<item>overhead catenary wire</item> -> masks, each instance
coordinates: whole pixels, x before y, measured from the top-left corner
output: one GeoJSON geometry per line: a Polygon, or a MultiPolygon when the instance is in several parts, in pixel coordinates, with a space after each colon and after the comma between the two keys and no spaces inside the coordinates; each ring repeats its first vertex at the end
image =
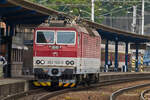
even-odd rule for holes
{"type": "MultiPolygon", "coordinates": [[[[95,1],[106,2],[126,2],[131,3],[142,2],[142,0],[97,0],[95,1]]],[[[150,2],[150,0],[145,0],[145,2],[150,2]]]]}

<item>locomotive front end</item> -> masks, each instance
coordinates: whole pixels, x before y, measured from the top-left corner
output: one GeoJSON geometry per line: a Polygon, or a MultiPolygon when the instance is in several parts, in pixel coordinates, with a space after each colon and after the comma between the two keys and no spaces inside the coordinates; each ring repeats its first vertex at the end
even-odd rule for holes
{"type": "Polygon", "coordinates": [[[76,72],[77,60],[77,49],[76,40],[77,32],[75,29],[71,28],[37,28],[34,34],[34,40],[33,55],[33,59],[34,73],[36,81],[35,80],[34,85],[39,86],[59,86],[57,85],[66,87],[68,86],[72,87],[75,86],[75,81],[74,77],[73,77],[76,72]]]}

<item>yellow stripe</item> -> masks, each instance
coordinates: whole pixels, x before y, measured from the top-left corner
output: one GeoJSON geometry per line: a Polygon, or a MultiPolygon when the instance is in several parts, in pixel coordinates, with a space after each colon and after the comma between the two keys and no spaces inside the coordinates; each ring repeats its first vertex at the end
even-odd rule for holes
{"type": "Polygon", "coordinates": [[[143,65],[143,62],[140,63],[143,65]]]}
{"type": "Polygon", "coordinates": [[[132,67],[135,67],[135,64],[136,60],[134,59],[133,58],[131,62],[133,63],[131,63],[132,67]]]}
{"type": "Polygon", "coordinates": [[[143,58],[141,56],[141,64],[143,64],[143,58]]]}
{"type": "Polygon", "coordinates": [[[69,87],[74,87],[75,85],[75,83],[71,83],[73,84],[69,87]]]}
{"type": "Polygon", "coordinates": [[[140,67],[143,68],[143,66],[140,67]]]}
{"type": "Polygon", "coordinates": [[[140,71],[143,72],[143,71],[142,67],[140,71]]]}
{"type": "Polygon", "coordinates": [[[132,66],[135,66],[135,63],[132,63],[132,66]]]}
{"type": "Polygon", "coordinates": [[[51,82],[46,82],[47,86],[51,86],[51,82]]]}
{"type": "Polygon", "coordinates": [[[67,83],[63,86],[65,87],[69,86],[70,83],[67,83]]]}
{"type": "Polygon", "coordinates": [[[35,86],[39,86],[41,85],[37,82],[33,82],[33,83],[35,86]]]}
{"type": "Polygon", "coordinates": [[[62,82],[59,82],[59,87],[60,87],[64,84],[62,82]]]}
{"type": "Polygon", "coordinates": [[[39,83],[43,86],[47,86],[48,85],[43,82],[41,82],[39,83]]]}

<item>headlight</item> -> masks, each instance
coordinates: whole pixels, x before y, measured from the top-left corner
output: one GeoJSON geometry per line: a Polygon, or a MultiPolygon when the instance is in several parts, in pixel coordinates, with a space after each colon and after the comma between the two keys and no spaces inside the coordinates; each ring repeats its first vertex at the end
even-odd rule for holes
{"type": "Polygon", "coordinates": [[[71,61],[66,60],[68,61],[65,62],[67,66],[68,65],[71,64],[69,65],[74,65],[74,61],[73,60],[71,61]]]}
{"type": "Polygon", "coordinates": [[[74,65],[74,61],[70,61],[70,64],[73,65],[74,65]]]}
{"type": "Polygon", "coordinates": [[[40,60],[36,60],[36,64],[40,64],[42,62],[40,60]]]}
{"type": "Polygon", "coordinates": [[[45,64],[45,61],[43,60],[41,60],[41,64],[45,64]]]}
{"type": "Polygon", "coordinates": [[[70,62],[68,60],[65,62],[67,66],[68,65],[69,65],[70,62]]]}

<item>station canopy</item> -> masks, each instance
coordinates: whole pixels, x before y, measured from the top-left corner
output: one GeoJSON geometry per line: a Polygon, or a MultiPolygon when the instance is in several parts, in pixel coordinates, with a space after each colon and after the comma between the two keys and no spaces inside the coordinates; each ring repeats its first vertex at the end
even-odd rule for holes
{"type": "Polygon", "coordinates": [[[0,0],[0,18],[9,25],[14,24],[14,25],[21,24],[27,24],[25,25],[34,24],[40,24],[46,20],[50,15],[55,14],[59,14],[59,12],[53,10],[34,3],[32,3],[26,0],[0,0]]]}
{"type": "MultiPolygon", "coordinates": [[[[0,19],[4,21],[7,25],[19,25],[23,24],[24,25],[38,25],[42,23],[51,16],[54,15],[59,16],[57,15],[62,15],[69,18],[76,18],[73,16],[71,16],[62,12],[59,12],[49,8],[43,6],[38,4],[32,3],[26,0],[0,0],[0,19]]],[[[98,31],[102,38],[103,39],[107,39],[111,41],[117,41],[128,42],[139,43],[150,42],[150,36],[141,35],[129,32],[124,31],[110,27],[100,24],[92,22],[88,20],[80,18],[81,22],[86,24],[87,25],[94,28],[98,31]]]]}

